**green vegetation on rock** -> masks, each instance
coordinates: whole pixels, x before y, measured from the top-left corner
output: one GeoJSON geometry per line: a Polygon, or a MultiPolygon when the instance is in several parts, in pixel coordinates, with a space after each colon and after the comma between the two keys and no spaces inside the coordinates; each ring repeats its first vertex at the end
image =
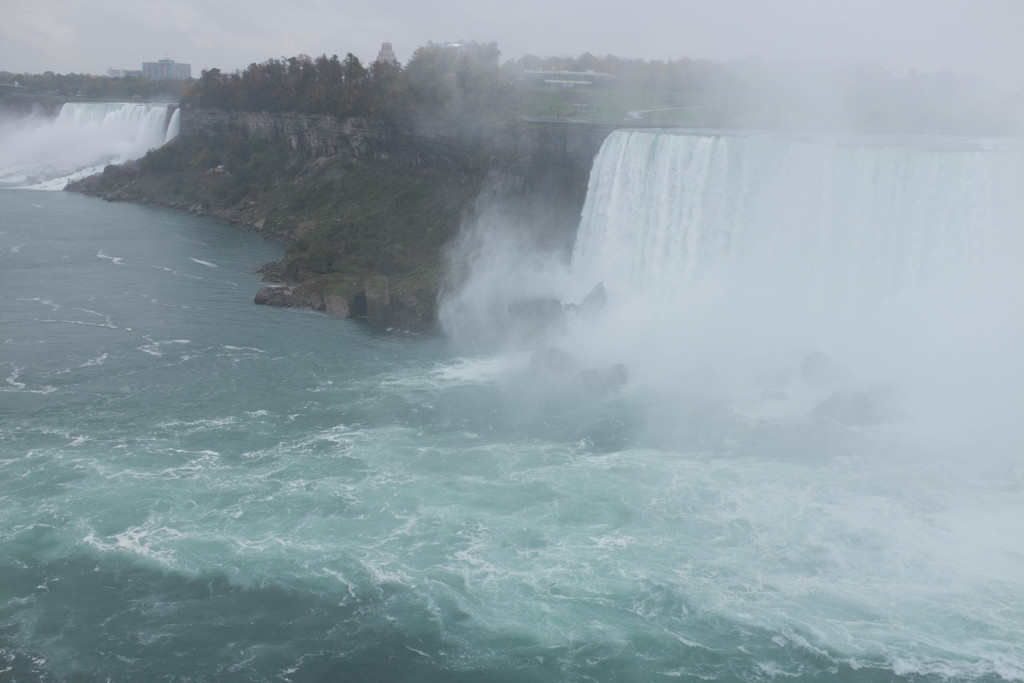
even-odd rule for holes
{"type": "Polygon", "coordinates": [[[232,134],[186,136],[148,154],[134,166],[108,167],[103,174],[77,184],[74,189],[113,200],[160,203],[251,228],[288,243],[286,254],[277,271],[296,288],[301,303],[321,308],[325,294],[352,299],[370,278],[387,278],[392,292],[417,310],[408,327],[426,327],[433,321],[442,269],[443,247],[456,232],[465,209],[478,193],[483,172],[465,168],[419,167],[378,158],[356,159],[349,157],[302,159],[280,143],[232,134]]]}

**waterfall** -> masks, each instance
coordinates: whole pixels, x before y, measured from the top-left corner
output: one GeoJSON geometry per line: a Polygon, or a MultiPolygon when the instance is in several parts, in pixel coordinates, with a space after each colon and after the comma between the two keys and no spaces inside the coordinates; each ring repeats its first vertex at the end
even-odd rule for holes
{"type": "Polygon", "coordinates": [[[181,108],[175,108],[168,123],[164,143],[165,144],[179,135],[180,131],[180,116],[181,108]]]}
{"type": "Polygon", "coordinates": [[[968,286],[975,278],[1016,272],[1017,259],[1006,259],[1007,251],[1020,249],[1024,199],[1019,189],[1024,178],[1024,156],[1019,146],[930,140],[910,142],[816,140],[762,135],[682,135],[618,131],[609,137],[595,162],[572,263],[578,274],[603,280],[609,288],[651,287],[674,292],[694,286],[714,272],[735,287],[756,286],[822,300],[832,305],[872,305],[929,282],[954,280],[968,286]]]}
{"type": "Polygon", "coordinates": [[[41,189],[62,189],[68,181],[102,171],[105,165],[123,163],[143,156],[147,151],[159,147],[177,133],[177,110],[168,122],[168,105],[132,103],[65,103],[55,119],[24,119],[5,122],[0,128],[0,183],[29,186],[41,189]]]}
{"type": "Polygon", "coordinates": [[[1024,297],[1024,150],[1018,140],[914,139],[837,139],[759,134],[684,134],[618,131],[609,136],[596,159],[572,259],[573,284],[562,298],[577,301],[595,282],[603,282],[611,303],[600,321],[582,326],[573,342],[581,354],[629,362],[652,382],[696,385],[721,392],[765,372],[765,357],[819,353],[841,362],[851,375],[885,382],[930,404],[947,424],[950,414],[992,426],[991,419],[1015,424],[1024,369],[1019,353],[1024,327],[1012,307],[1024,297]]]}

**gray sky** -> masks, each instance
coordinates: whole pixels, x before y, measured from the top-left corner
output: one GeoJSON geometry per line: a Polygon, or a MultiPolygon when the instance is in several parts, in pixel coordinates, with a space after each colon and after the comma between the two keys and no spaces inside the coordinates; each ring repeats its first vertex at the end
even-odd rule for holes
{"type": "Polygon", "coordinates": [[[405,63],[419,44],[464,39],[498,43],[504,59],[531,54],[546,56],[592,54],[667,60],[685,57],[724,60],[755,56],[770,60],[817,59],[842,63],[877,63],[894,72],[948,70],[986,77],[1009,88],[1024,86],[1024,0],[653,0],[562,0],[523,0],[489,3],[475,0],[15,0],[0,0],[0,71],[104,74],[108,67],[141,69],[141,62],[167,58],[192,64],[193,75],[213,66],[228,72],[271,57],[353,53],[366,63],[374,59],[382,41],[393,42],[399,60],[405,63]]]}

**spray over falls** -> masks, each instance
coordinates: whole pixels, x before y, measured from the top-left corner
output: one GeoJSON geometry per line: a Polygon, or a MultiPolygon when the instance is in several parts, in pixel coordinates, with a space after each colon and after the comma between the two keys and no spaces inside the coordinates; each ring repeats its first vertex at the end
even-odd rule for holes
{"type": "MultiPolygon", "coordinates": [[[[626,439],[602,447],[630,456],[651,479],[671,480],[664,498],[688,511],[651,552],[677,544],[684,549],[660,567],[675,577],[667,581],[693,598],[715,583],[712,612],[804,639],[807,650],[927,678],[1021,680],[1020,658],[1008,655],[1024,614],[1017,599],[1002,612],[1001,601],[1023,589],[1014,561],[1024,538],[1010,521],[1020,515],[1024,322],[1013,311],[1024,298],[1024,147],[1015,139],[839,138],[751,133],[701,134],[617,131],[606,140],[594,163],[575,246],[568,264],[528,252],[494,218],[470,240],[483,265],[448,302],[449,330],[503,329],[524,371],[548,386],[522,403],[542,402],[585,374],[626,365],[628,384],[616,390],[619,422],[628,423],[626,439]],[[962,640],[956,635],[981,628],[995,638],[962,640]],[[582,302],[542,316],[552,301],[582,302]],[[899,632],[880,625],[900,622],[899,632]]],[[[572,408],[597,400],[586,381],[572,408]]],[[[584,442],[600,451],[597,437],[584,442]]]]}
{"type": "Polygon", "coordinates": [[[182,213],[89,200],[71,193],[0,192],[5,284],[0,382],[4,476],[0,481],[0,668],[23,680],[50,678],[285,680],[795,680],[920,683],[1022,681],[1024,468],[1020,466],[1018,275],[1021,157],[1013,142],[918,144],[728,135],[619,134],[609,138],[596,163],[572,263],[532,253],[493,213],[462,241],[472,268],[444,306],[455,331],[532,319],[540,351],[472,352],[436,339],[384,333],[300,311],[259,309],[248,304],[253,265],[279,255],[279,246],[182,213]]]}
{"type": "Polygon", "coordinates": [[[1019,406],[1013,397],[1024,376],[1016,349],[1024,331],[1005,307],[1024,294],[1018,255],[1023,247],[1024,199],[1018,190],[1024,174],[1024,151],[1016,141],[915,138],[847,139],[759,134],[687,134],[617,131],[607,139],[596,160],[570,265],[538,273],[537,258],[524,259],[499,238],[485,270],[460,293],[463,311],[495,310],[494,299],[515,317],[516,295],[580,302],[596,283],[602,283],[609,302],[600,316],[567,313],[569,326],[549,340],[593,366],[627,363],[635,381],[678,395],[701,395],[765,414],[802,414],[819,406],[826,414],[847,403],[849,422],[875,422],[884,417],[912,417],[991,430],[1010,429],[1019,406]]]}

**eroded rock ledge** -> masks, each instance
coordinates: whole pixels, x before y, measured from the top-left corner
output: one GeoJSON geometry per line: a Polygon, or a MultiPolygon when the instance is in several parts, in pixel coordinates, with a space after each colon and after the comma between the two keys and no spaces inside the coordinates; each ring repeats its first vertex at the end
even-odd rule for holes
{"type": "Polygon", "coordinates": [[[302,307],[325,312],[343,318],[363,318],[370,326],[380,329],[397,328],[414,331],[426,331],[432,328],[435,322],[433,293],[402,289],[393,290],[387,276],[376,276],[363,281],[325,287],[319,282],[291,284],[284,279],[282,264],[278,261],[266,264],[259,270],[264,276],[264,281],[274,283],[260,289],[254,298],[254,304],[276,307],[302,307]]]}

